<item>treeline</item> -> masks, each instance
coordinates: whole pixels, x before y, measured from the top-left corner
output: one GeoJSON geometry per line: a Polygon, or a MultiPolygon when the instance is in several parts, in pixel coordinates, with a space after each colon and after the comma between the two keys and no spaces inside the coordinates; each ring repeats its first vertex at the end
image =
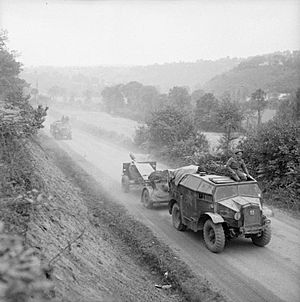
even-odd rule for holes
{"type": "Polygon", "coordinates": [[[227,119],[231,129],[235,131],[249,128],[261,123],[263,111],[268,107],[267,95],[263,90],[259,89],[252,93],[250,99],[246,102],[233,101],[229,93],[224,93],[219,99],[213,93],[207,93],[203,90],[199,89],[190,93],[188,88],[175,86],[166,94],[162,94],[153,86],[146,86],[138,82],[128,82],[130,83],[115,85],[110,87],[106,87],[102,92],[102,105],[104,110],[111,114],[114,114],[144,122],[151,118],[153,112],[160,111],[163,107],[172,106],[186,112],[191,116],[197,130],[219,132],[224,132],[224,120],[227,119]]]}
{"type": "MultiPolygon", "coordinates": [[[[185,87],[175,87],[171,89],[168,94],[164,94],[152,93],[152,98],[145,98],[148,88],[139,83],[135,82],[124,85],[120,85],[107,88],[103,92],[103,100],[105,108],[109,113],[113,113],[129,117],[136,116],[144,123],[137,131],[136,139],[136,144],[144,147],[149,151],[165,158],[178,161],[187,158],[192,161],[196,161],[200,154],[206,154],[209,149],[208,143],[206,137],[201,133],[205,131],[221,132],[223,135],[219,143],[218,150],[228,156],[234,145],[234,141],[251,126],[244,121],[248,118],[257,115],[253,125],[261,124],[261,116],[263,111],[267,105],[266,94],[260,89],[253,93],[249,102],[245,103],[235,102],[231,100],[229,95],[225,94],[219,99],[210,93],[206,93],[201,90],[196,90],[191,95],[185,87]],[[132,89],[134,86],[136,90],[132,89]]],[[[155,92],[154,87],[151,92],[155,92]]]]}

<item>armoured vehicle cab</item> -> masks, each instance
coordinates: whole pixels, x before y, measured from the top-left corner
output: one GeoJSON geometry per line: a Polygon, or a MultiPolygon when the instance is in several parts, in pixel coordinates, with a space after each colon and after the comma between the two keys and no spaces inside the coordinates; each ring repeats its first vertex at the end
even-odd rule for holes
{"type": "Polygon", "coordinates": [[[169,212],[172,216],[173,225],[177,230],[182,231],[187,228],[196,232],[202,229],[205,243],[208,249],[217,253],[223,251],[225,244],[225,239],[229,239],[240,236],[244,236],[252,239],[253,243],[258,246],[265,246],[271,241],[271,233],[270,220],[264,215],[262,205],[261,192],[257,183],[254,179],[249,181],[237,182],[226,176],[210,175],[201,172],[200,174],[186,174],[179,180],[173,179],[170,183],[170,191],[169,212]]]}

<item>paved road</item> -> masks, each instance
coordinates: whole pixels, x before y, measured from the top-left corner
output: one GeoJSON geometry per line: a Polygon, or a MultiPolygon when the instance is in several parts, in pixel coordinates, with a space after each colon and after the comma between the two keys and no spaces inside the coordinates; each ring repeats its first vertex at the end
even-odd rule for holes
{"type": "Polygon", "coordinates": [[[253,245],[250,239],[237,239],[230,242],[226,247],[223,253],[219,254],[210,253],[205,246],[201,233],[185,232],[179,232],[172,227],[171,218],[165,206],[151,210],[145,209],[140,202],[140,192],[125,194],[120,191],[121,164],[129,159],[128,155],[129,151],[108,143],[85,132],[74,129],[72,141],[58,141],[61,147],[66,151],[90,174],[98,181],[103,183],[112,196],[125,205],[129,212],[152,229],[154,233],[173,249],[192,269],[196,273],[203,276],[230,301],[239,302],[281,301],[296,302],[300,301],[300,231],[298,221],[285,217],[272,219],[272,225],[273,237],[271,242],[266,248],[260,248],[253,245]]]}

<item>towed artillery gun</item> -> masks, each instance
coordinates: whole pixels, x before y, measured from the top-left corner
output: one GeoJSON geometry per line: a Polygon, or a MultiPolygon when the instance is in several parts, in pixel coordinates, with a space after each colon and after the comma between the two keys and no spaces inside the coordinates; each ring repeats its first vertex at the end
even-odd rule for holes
{"type": "Polygon", "coordinates": [[[141,201],[146,208],[150,208],[156,204],[169,203],[169,198],[168,175],[167,171],[156,171],[156,165],[157,165],[156,161],[136,161],[135,155],[131,154],[130,155],[132,161],[130,162],[123,163],[123,170],[121,182],[122,190],[126,193],[133,189],[137,189],[142,191],[141,201]]]}

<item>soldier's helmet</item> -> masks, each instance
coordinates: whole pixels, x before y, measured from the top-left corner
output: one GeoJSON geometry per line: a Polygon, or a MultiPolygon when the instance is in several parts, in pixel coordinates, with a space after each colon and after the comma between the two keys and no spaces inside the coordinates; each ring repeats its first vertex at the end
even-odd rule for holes
{"type": "Polygon", "coordinates": [[[243,150],[240,149],[236,149],[234,152],[234,154],[243,153],[243,150]]]}

